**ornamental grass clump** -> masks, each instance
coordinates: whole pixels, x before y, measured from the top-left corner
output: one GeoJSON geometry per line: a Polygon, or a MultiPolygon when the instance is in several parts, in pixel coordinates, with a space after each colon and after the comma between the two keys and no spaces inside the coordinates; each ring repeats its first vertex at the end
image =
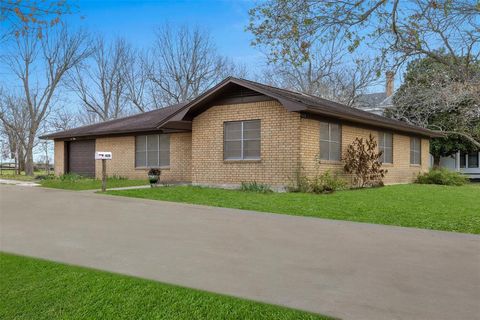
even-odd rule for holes
{"type": "Polygon", "coordinates": [[[270,186],[266,184],[258,183],[255,181],[251,182],[241,182],[240,190],[243,191],[248,192],[267,193],[272,193],[273,191],[270,186]]]}

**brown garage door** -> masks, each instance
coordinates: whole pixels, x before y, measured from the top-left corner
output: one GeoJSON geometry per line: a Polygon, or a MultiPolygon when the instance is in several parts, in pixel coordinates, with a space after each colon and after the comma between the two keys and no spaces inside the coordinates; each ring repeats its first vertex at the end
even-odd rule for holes
{"type": "Polygon", "coordinates": [[[68,149],[68,172],[77,174],[88,177],[95,177],[95,140],[81,140],[79,141],[70,141],[68,149]]]}

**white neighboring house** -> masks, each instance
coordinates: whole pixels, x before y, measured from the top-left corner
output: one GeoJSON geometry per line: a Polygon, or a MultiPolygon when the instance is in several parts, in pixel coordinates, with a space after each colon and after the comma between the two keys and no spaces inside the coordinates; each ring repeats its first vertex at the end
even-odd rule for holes
{"type": "MultiPolygon", "coordinates": [[[[356,107],[366,111],[380,115],[384,115],[384,110],[388,107],[393,106],[394,80],[394,74],[391,72],[386,72],[386,83],[385,92],[370,93],[359,97],[356,107]]],[[[440,166],[451,170],[460,172],[472,179],[480,179],[480,152],[464,153],[457,152],[456,154],[448,157],[441,157],[440,162],[440,166]]],[[[431,157],[431,167],[433,164],[433,157],[431,157]]]]}
{"type": "Polygon", "coordinates": [[[460,172],[464,174],[471,179],[480,179],[480,152],[464,153],[458,152],[452,156],[446,157],[440,157],[440,166],[452,170],[460,172]]]}
{"type": "Polygon", "coordinates": [[[386,72],[386,84],[384,92],[379,92],[364,94],[358,97],[356,104],[357,108],[379,115],[384,115],[384,110],[388,107],[393,106],[394,80],[394,76],[393,72],[386,72]]]}

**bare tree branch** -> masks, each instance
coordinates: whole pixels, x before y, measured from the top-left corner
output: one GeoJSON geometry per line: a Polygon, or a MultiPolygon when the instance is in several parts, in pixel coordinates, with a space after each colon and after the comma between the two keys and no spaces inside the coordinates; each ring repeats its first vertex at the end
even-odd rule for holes
{"type": "Polygon", "coordinates": [[[153,51],[152,68],[149,77],[153,84],[155,95],[153,99],[162,105],[168,105],[191,100],[205,90],[229,75],[238,75],[243,72],[230,61],[218,54],[208,33],[202,31],[198,28],[190,28],[183,26],[176,30],[166,24],[157,30],[155,43],[153,51]]]}
{"type": "Polygon", "coordinates": [[[69,33],[65,26],[48,30],[43,37],[39,38],[33,33],[14,39],[9,52],[2,60],[17,78],[21,89],[18,95],[28,111],[28,134],[21,143],[25,146],[26,158],[26,174],[33,175],[33,149],[35,145],[37,135],[54,101],[56,92],[67,72],[78,65],[88,56],[89,52],[85,45],[87,36],[84,32],[69,33]]]}
{"type": "Polygon", "coordinates": [[[115,40],[113,44],[108,45],[103,38],[98,38],[93,46],[91,60],[84,64],[75,66],[74,71],[69,77],[68,85],[81,101],[85,112],[95,114],[97,120],[104,121],[115,118],[127,112],[128,104],[125,98],[127,91],[127,82],[128,74],[127,66],[129,65],[132,54],[132,49],[124,40],[120,39],[115,40]]]}

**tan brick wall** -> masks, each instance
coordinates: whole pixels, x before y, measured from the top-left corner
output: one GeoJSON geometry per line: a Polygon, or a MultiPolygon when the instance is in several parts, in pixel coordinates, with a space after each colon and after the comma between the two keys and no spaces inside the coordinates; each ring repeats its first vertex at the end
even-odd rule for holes
{"type": "MultiPolygon", "coordinates": [[[[293,182],[296,172],[300,169],[310,177],[325,170],[342,171],[343,164],[318,161],[319,148],[319,121],[301,118],[299,113],[289,112],[275,100],[243,104],[214,106],[196,117],[192,122],[193,133],[171,133],[170,144],[170,168],[162,170],[162,182],[191,182],[199,184],[222,185],[236,185],[244,181],[255,181],[273,186],[285,186],[293,182]],[[225,121],[252,120],[261,119],[261,161],[223,161],[223,125],[225,121]]],[[[145,179],[148,169],[135,169],[135,136],[100,138],[96,140],[96,151],[111,151],[113,155],[107,166],[107,174],[122,176],[134,179],[145,179]]],[[[384,180],[386,184],[411,182],[419,172],[429,170],[429,139],[422,139],[422,166],[410,166],[410,136],[395,133],[393,137],[394,148],[393,153],[394,163],[384,165],[389,172],[384,180]]],[[[377,138],[379,131],[342,124],[342,145],[343,151],[357,136],[366,137],[371,133],[377,138]]],[[[59,175],[64,173],[64,141],[55,141],[55,174],[59,175]]],[[[96,161],[96,177],[101,178],[101,161],[96,161]]]]}
{"type": "Polygon", "coordinates": [[[64,149],[65,143],[64,141],[60,141],[56,140],[58,141],[54,141],[54,172],[56,176],[60,176],[60,175],[64,174],[64,159],[65,153],[64,149]]]}
{"type": "MultiPolygon", "coordinates": [[[[96,151],[112,151],[112,160],[107,161],[107,176],[115,175],[125,177],[132,179],[146,179],[147,175],[148,169],[135,169],[135,136],[126,136],[124,137],[109,137],[96,139],[96,151]]],[[[162,168],[161,182],[191,182],[191,133],[174,133],[170,135],[170,168],[162,168]]],[[[96,177],[101,179],[101,162],[99,159],[96,163],[96,177]]]]}
{"type": "Polygon", "coordinates": [[[263,101],[253,103],[229,105],[214,106],[196,117],[193,121],[192,128],[192,179],[194,183],[203,184],[238,184],[244,181],[255,181],[269,184],[273,186],[284,186],[291,178],[297,166],[299,155],[299,136],[300,114],[289,112],[276,101],[263,101]],[[260,119],[261,123],[261,161],[223,161],[223,133],[225,121],[253,120],[260,119]]]}
{"type": "MultiPolygon", "coordinates": [[[[410,165],[410,136],[394,133],[393,138],[393,164],[385,164],[383,167],[389,171],[384,179],[385,184],[405,183],[412,182],[419,172],[427,171],[429,167],[429,139],[422,139],[422,166],[410,165]]],[[[320,143],[319,139],[320,125],[319,121],[311,119],[305,119],[301,118],[301,136],[300,165],[306,175],[311,177],[320,172],[330,170],[333,172],[342,172],[344,166],[339,162],[317,161],[320,149],[320,143]]],[[[378,131],[346,125],[342,125],[342,153],[346,151],[347,146],[353,142],[356,137],[361,137],[368,138],[370,133],[378,140],[378,131]]]]}

